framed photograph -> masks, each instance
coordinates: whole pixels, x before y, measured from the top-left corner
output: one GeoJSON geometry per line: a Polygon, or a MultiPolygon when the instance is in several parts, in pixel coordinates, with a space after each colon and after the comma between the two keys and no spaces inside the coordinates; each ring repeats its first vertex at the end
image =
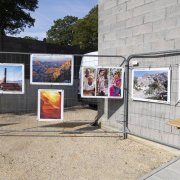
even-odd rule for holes
{"type": "Polygon", "coordinates": [[[17,64],[5,63],[1,63],[0,66],[0,94],[24,94],[24,64],[17,64]]]}
{"type": "Polygon", "coordinates": [[[81,82],[81,97],[90,98],[119,98],[119,99],[123,98],[123,89],[124,73],[124,69],[120,67],[83,67],[82,70],[81,75],[82,73],[81,82]]]}
{"type": "Polygon", "coordinates": [[[82,73],[81,73],[82,75],[81,88],[82,86],[81,91],[82,91],[81,93],[83,97],[94,97],[96,93],[96,68],[88,67],[87,68],[85,67],[82,68],[82,73]]]}
{"type": "Polygon", "coordinates": [[[109,80],[109,68],[100,67],[102,68],[97,68],[96,84],[96,96],[99,97],[108,97],[109,80]]]}
{"type": "Polygon", "coordinates": [[[73,75],[74,57],[71,55],[66,55],[46,54],[33,54],[31,55],[30,64],[30,82],[31,84],[42,85],[73,85],[73,75]]]}
{"type": "Polygon", "coordinates": [[[64,104],[64,91],[62,90],[43,89],[39,89],[38,92],[38,120],[41,121],[59,121],[63,120],[64,104]]]}
{"type": "Polygon", "coordinates": [[[114,68],[110,68],[109,73],[109,97],[112,98],[123,98],[123,86],[124,76],[124,72],[123,68],[113,67],[114,68]]]}
{"type": "Polygon", "coordinates": [[[169,104],[170,102],[170,69],[168,68],[154,68],[150,69],[136,69],[132,70],[132,99],[135,100],[152,102],[161,103],[165,103],[169,104]]]}

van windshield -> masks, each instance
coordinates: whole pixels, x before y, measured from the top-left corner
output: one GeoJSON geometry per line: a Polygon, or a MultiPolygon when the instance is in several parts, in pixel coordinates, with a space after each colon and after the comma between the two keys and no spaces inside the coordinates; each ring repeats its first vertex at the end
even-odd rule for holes
{"type": "Polygon", "coordinates": [[[82,58],[81,66],[98,66],[98,57],[93,56],[95,57],[92,56],[94,55],[98,55],[98,52],[92,52],[94,53],[89,53],[85,55],[90,55],[93,57],[85,56],[82,58]]]}

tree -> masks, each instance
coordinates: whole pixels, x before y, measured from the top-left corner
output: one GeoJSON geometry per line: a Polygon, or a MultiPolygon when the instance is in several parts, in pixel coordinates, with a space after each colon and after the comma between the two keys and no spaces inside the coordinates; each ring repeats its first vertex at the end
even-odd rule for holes
{"type": "Polygon", "coordinates": [[[66,16],[62,19],[57,19],[59,20],[54,21],[54,25],[51,28],[47,33],[47,42],[54,43],[62,45],[68,45],[73,46],[71,45],[76,45],[80,46],[81,49],[85,51],[93,51],[98,49],[98,6],[95,6],[95,7],[91,9],[89,13],[84,18],[80,19],[76,17],[70,16],[66,16]]]}
{"type": "Polygon", "coordinates": [[[33,19],[30,15],[29,11],[35,11],[36,7],[37,9],[38,0],[1,0],[0,3],[0,35],[6,35],[7,33],[11,34],[15,34],[19,33],[24,30],[24,29],[27,25],[29,27],[34,26],[35,19],[33,19]]]}
{"type": "Polygon", "coordinates": [[[73,45],[79,45],[82,50],[89,51],[93,51],[98,49],[98,6],[96,6],[92,9],[91,9],[87,16],[85,16],[85,18],[78,20],[76,24],[75,24],[73,28],[74,32],[73,41],[73,45]]]}
{"type": "Polygon", "coordinates": [[[26,39],[31,40],[38,40],[38,37],[25,36],[22,38],[26,39]]]}
{"type": "Polygon", "coordinates": [[[62,45],[72,45],[73,37],[73,26],[79,18],[72,16],[66,16],[62,19],[59,19],[55,21],[54,20],[54,25],[52,26],[50,30],[48,30],[47,35],[47,42],[52,43],[54,43],[62,45]]]}

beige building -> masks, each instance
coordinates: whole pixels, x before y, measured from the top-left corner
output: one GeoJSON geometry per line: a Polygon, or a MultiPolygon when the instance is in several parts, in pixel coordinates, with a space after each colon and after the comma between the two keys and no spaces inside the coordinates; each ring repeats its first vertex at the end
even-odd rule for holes
{"type": "MultiPolygon", "coordinates": [[[[180,0],[99,0],[99,55],[122,55],[126,57],[132,54],[139,53],[145,53],[180,49],[180,0]]],[[[166,144],[171,146],[180,147],[180,130],[173,126],[168,125],[169,120],[173,119],[180,118],[180,103],[178,103],[179,91],[178,85],[179,83],[179,72],[180,56],[170,56],[172,57],[150,58],[142,58],[132,59],[137,61],[139,65],[135,67],[130,65],[130,76],[129,80],[130,84],[129,99],[129,113],[128,127],[127,131],[133,134],[166,144]],[[132,87],[132,69],[143,68],[168,68],[169,66],[171,73],[170,83],[171,81],[170,90],[170,104],[162,104],[150,102],[134,101],[132,99],[132,95],[131,91],[132,87]]],[[[109,100],[104,100],[104,104],[101,108],[101,115],[102,125],[119,131],[123,131],[124,109],[124,105],[123,100],[109,100]]],[[[100,65],[112,65],[119,66],[122,62],[123,59],[119,58],[100,58],[100,65]]]]}

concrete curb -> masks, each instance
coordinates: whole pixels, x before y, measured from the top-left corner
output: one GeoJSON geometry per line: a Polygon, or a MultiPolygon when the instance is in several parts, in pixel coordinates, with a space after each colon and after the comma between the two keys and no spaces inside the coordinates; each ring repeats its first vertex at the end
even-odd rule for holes
{"type": "Polygon", "coordinates": [[[177,161],[180,160],[180,156],[176,157],[169,162],[163,165],[156,169],[155,169],[152,171],[148,173],[142,177],[137,180],[145,180],[151,177],[155,174],[162,170],[163,169],[164,169],[177,161]]]}

